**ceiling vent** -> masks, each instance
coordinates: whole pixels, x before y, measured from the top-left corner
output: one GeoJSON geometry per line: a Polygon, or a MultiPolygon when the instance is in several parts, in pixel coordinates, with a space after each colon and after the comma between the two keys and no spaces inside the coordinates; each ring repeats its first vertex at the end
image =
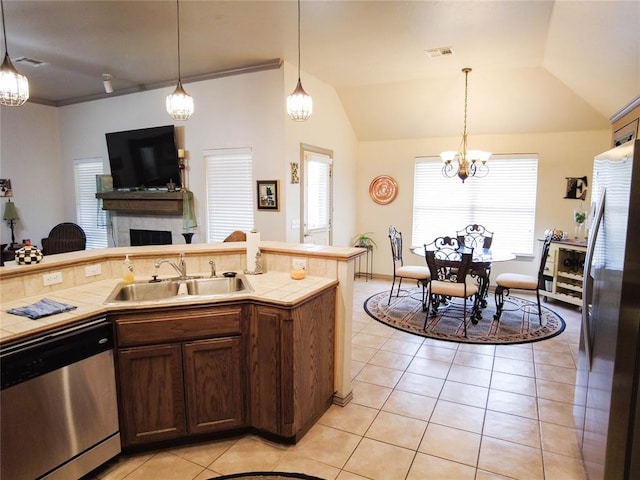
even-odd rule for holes
{"type": "Polygon", "coordinates": [[[435,48],[426,50],[426,53],[429,58],[443,57],[446,56],[452,56],[454,53],[451,47],[438,47],[440,48],[435,48]]]}
{"type": "Polygon", "coordinates": [[[46,63],[42,61],[23,56],[19,57],[18,57],[13,60],[15,64],[19,64],[32,66],[33,67],[40,67],[46,65],[46,63]]]}

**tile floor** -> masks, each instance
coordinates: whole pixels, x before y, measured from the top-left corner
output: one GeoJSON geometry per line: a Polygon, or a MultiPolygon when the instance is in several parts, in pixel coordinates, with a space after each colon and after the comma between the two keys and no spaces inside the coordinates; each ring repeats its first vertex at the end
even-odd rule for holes
{"type": "Polygon", "coordinates": [[[371,319],[361,308],[365,298],[389,287],[389,281],[357,279],[355,287],[353,337],[353,401],[345,407],[333,406],[296,446],[282,446],[254,436],[217,441],[123,457],[95,477],[104,480],[160,479],[165,480],[199,480],[244,471],[298,471],[330,480],[410,480],[449,479],[462,480],[519,479],[536,480],[585,479],[573,426],[573,396],[580,316],[576,308],[552,301],[547,304],[565,319],[567,327],[564,333],[552,339],[531,344],[508,346],[476,346],[424,339],[389,328],[371,319]]]}

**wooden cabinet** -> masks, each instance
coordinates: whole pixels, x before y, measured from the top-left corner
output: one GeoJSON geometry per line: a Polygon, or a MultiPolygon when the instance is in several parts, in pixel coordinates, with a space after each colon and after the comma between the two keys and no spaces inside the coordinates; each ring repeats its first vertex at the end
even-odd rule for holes
{"type": "Polygon", "coordinates": [[[117,358],[118,362],[121,423],[123,446],[131,446],[194,435],[238,428],[245,425],[244,390],[244,360],[241,326],[244,308],[240,306],[228,306],[166,311],[147,311],[140,313],[114,315],[118,345],[117,358]]]}
{"type": "Polygon", "coordinates": [[[552,298],[578,306],[582,306],[583,280],[583,275],[586,252],[586,242],[560,241],[553,241],[550,246],[549,252],[545,266],[545,289],[540,292],[544,297],[552,298]]]}
{"type": "Polygon", "coordinates": [[[264,305],[253,305],[249,333],[249,346],[248,357],[250,396],[251,425],[259,430],[297,441],[327,409],[332,402],[334,391],[335,300],[335,289],[331,289],[291,309],[264,305]]]}

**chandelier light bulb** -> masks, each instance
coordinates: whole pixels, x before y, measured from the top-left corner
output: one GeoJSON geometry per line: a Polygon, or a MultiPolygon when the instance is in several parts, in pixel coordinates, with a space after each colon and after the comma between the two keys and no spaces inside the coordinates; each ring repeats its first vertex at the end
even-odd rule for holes
{"type": "Polygon", "coordinates": [[[11,61],[8,53],[6,31],[4,9],[4,3],[0,1],[0,7],[2,15],[2,22],[5,54],[3,62],[0,68],[0,105],[9,106],[22,106],[29,99],[29,84],[27,78],[16,70],[11,61]]]}

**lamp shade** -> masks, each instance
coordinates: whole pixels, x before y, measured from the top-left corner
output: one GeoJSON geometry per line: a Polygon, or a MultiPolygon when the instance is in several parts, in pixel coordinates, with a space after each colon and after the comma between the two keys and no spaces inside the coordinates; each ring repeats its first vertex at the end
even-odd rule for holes
{"type": "Polygon", "coordinates": [[[29,86],[27,78],[16,71],[9,58],[8,52],[6,52],[2,66],[0,68],[0,104],[7,106],[21,106],[29,99],[29,86]]]}
{"type": "Polygon", "coordinates": [[[12,221],[10,220],[15,220],[19,219],[19,217],[16,208],[15,203],[11,202],[7,202],[5,205],[4,215],[3,216],[3,220],[12,221]]]}

